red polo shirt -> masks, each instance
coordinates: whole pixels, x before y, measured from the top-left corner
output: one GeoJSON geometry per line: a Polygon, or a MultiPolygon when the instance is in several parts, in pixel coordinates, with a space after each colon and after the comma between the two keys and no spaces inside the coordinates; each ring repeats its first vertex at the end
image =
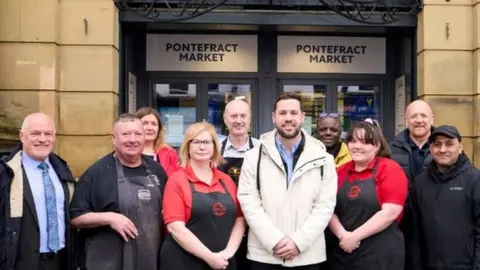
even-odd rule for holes
{"type": "MultiPolygon", "coordinates": [[[[358,172],[354,170],[354,161],[351,161],[337,168],[338,180],[338,189],[340,189],[346,179],[348,172],[351,172],[348,181],[352,182],[355,180],[368,180],[372,175],[373,168],[377,159],[378,161],[376,176],[375,178],[377,194],[380,204],[389,203],[404,206],[407,195],[408,187],[408,180],[403,170],[398,163],[390,159],[384,158],[376,158],[371,161],[365,170],[358,172]]],[[[401,213],[397,219],[400,222],[403,215],[401,213]]]]}
{"type": "Polygon", "coordinates": [[[222,179],[229,193],[236,205],[238,218],[243,216],[237,197],[237,188],[231,177],[213,167],[213,178],[210,185],[203,182],[196,176],[193,170],[189,165],[185,168],[181,168],[169,177],[164,191],[163,208],[164,224],[168,224],[175,221],[182,221],[186,223],[190,218],[192,206],[192,191],[189,182],[193,183],[194,187],[197,192],[206,193],[217,192],[226,193],[219,179],[222,179]]]}

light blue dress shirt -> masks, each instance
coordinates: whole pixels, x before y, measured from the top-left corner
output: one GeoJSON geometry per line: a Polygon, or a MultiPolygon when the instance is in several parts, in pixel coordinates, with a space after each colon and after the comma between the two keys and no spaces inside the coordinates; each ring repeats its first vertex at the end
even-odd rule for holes
{"type": "Polygon", "coordinates": [[[290,184],[293,171],[294,154],[301,142],[301,141],[293,146],[289,154],[288,152],[287,152],[284,146],[278,138],[279,137],[275,136],[275,141],[276,147],[280,154],[283,160],[286,164],[287,176],[287,182],[288,186],[290,184]]]}
{"type": "MultiPolygon", "coordinates": [[[[47,221],[47,217],[45,197],[42,171],[38,166],[41,162],[31,158],[24,152],[22,152],[22,164],[26,173],[32,192],[39,226],[40,236],[40,253],[52,252],[48,247],[47,221]]],[[[58,219],[58,228],[60,244],[59,249],[65,248],[65,200],[64,191],[60,181],[47,157],[46,163],[49,165],[49,175],[55,188],[58,219]]]]}

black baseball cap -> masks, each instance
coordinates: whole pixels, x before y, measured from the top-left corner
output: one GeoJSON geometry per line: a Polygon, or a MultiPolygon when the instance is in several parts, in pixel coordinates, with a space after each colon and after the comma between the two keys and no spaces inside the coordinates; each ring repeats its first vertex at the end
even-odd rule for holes
{"type": "Polygon", "coordinates": [[[459,132],[456,127],[447,125],[443,125],[435,128],[431,134],[428,139],[429,142],[432,142],[435,138],[436,136],[441,135],[454,139],[455,138],[459,140],[457,141],[461,141],[461,137],[459,132]]]}

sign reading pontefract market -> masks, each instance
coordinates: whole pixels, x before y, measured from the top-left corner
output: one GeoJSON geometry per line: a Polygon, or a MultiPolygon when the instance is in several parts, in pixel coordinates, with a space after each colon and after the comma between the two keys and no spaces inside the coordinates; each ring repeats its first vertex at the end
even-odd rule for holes
{"type": "Polygon", "coordinates": [[[384,74],[386,71],[386,43],[384,38],[339,37],[323,37],[301,36],[278,36],[278,60],[277,64],[278,72],[293,73],[353,73],[376,74],[384,74]]]}
{"type": "Polygon", "coordinates": [[[257,72],[257,35],[175,35],[149,34],[147,37],[147,54],[146,69],[149,71],[185,71],[228,72],[257,72]]]}

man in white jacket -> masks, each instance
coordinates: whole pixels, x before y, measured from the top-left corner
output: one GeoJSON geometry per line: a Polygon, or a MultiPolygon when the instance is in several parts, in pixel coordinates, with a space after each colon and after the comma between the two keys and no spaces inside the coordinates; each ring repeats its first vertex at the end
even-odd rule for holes
{"type": "Polygon", "coordinates": [[[276,129],[261,136],[261,146],[247,152],[242,167],[239,180],[238,197],[242,210],[250,228],[248,239],[248,249],[247,258],[252,261],[251,270],[287,269],[317,270],[321,262],[326,261],[326,255],[324,231],[331,219],[336,202],[337,182],[337,176],[333,157],[327,153],[324,145],[301,129],[305,116],[300,97],[293,93],[284,93],[275,101],[272,117],[276,129]]]}

